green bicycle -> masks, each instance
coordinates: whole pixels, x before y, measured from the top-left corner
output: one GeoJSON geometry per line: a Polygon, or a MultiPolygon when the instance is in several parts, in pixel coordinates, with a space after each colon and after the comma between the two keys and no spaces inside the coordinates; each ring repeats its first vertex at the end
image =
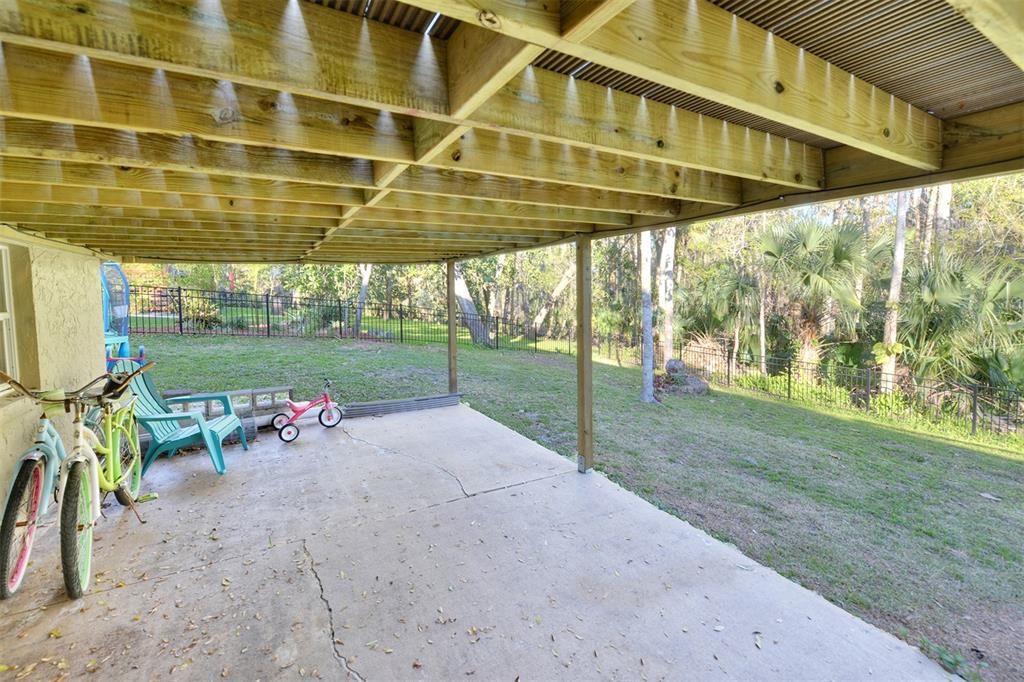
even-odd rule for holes
{"type": "Polygon", "coordinates": [[[70,598],[77,599],[88,590],[91,579],[91,566],[94,524],[101,518],[101,498],[112,491],[120,504],[131,507],[141,522],[135,506],[141,485],[142,461],[134,412],[136,397],[124,395],[133,377],[150,369],[155,363],[150,362],[131,373],[105,374],[70,394],[59,391],[32,392],[1,371],[0,380],[45,408],[60,405],[68,412],[73,412],[74,446],[62,463],[59,483],[53,492],[60,501],[60,538],[62,567],[66,591],[70,598]],[[102,381],[103,385],[98,391],[94,390],[102,381]]]}

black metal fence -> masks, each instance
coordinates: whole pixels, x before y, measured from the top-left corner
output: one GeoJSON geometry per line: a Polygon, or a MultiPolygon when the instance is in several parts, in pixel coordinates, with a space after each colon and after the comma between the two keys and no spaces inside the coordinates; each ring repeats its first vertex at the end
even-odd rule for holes
{"type": "MultiPolygon", "coordinates": [[[[336,337],[399,343],[447,343],[447,311],[415,307],[367,302],[361,307],[353,300],[331,299],[165,287],[133,286],[130,293],[130,331],[134,334],[180,334],[279,337],[336,337]]],[[[472,344],[502,350],[537,350],[537,332],[532,326],[504,318],[481,315],[465,315],[461,311],[457,313],[457,339],[460,344],[472,344]]]]}
{"type": "Polygon", "coordinates": [[[700,376],[710,382],[743,388],[802,403],[831,408],[858,410],[873,416],[887,419],[925,424],[943,424],[963,433],[1021,437],[1024,433],[1024,400],[1017,389],[975,384],[921,381],[905,373],[883,374],[879,368],[857,368],[826,361],[814,364],[798,362],[786,357],[770,356],[764,358],[753,356],[734,358],[730,350],[685,346],[679,353],[688,373],[700,376]]]}

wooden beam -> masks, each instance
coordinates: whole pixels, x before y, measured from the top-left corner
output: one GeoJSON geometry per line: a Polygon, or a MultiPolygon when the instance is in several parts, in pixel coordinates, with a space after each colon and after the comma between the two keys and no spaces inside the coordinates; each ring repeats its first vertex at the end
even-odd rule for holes
{"type": "Polygon", "coordinates": [[[88,218],[136,218],[157,221],[188,221],[221,223],[230,222],[269,225],[288,225],[329,229],[337,224],[337,218],[323,218],[299,216],[234,213],[226,213],[218,211],[135,208],[125,208],[89,205],[72,205],[8,200],[6,198],[0,201],[0,214],[44,217],[57,216],[70,216],[88,218]]]}
{"type": "MultiPolygon", "coordinates": [[[[438,120],[417,119],[413,149],[412,122],[407,117],[368,107],[387,107],[390,93],[382,91],[359,107],[252,87],[222,79],[191,77],[164,70],[117,64],[6,45],[6,81],[12,96],[0,102],[0,111],[12,116],[136,131],[147,134],[194,134],[208,141],[275,147],[293,151],[375,159],[373,181],[383,189],[411,163],[428,164],[471,126],[479,125],[473,111],[520,71],[542,48],[466,25],[453,35],[452,50],[459,58],[448,62],[448,81],[467,98],[438,120]],[[147,90],[145,98],[133,97],[141,84],[147,90]]],[[[604,88],[586,86],[599,94],[593,98],[573,97],[576,80],[547,72],[543,106],[529,100],[530,95],[506,97],[503,105],[492,110],[486,123],[513,134],[543,134],[545,139],[593,148],[597,143],[585,133],[588,121],[560,130],[546,130],[547,123],[558,123],[557,115],[536,116],[537,109],[558,112],[582,105],[626,133],[606,136],[602,148],[615,153],[659,160],[714,172],[729,172],[729,164],[716,165],[717,156],[690,150],[690,141],[706,139],[725,148],[721,156],[726,160],[742,159],[740,176],[757,178],[764,174],[773,182],[815,186],[814,152],[793,141],[787,151],[784,139],[764,145],[765,134],[733,125],[727,138],[716,126],[722,122],[706,117],[698,127],[695,115],[681,122],[664,115],[665,122],[628,115],[629,110],[644,107],[643,99],[618,92],[622,113],[609,114],[604,88]],[[620,150],[613,143],[620,139],[626,143],[620,150]]],[[[608,10],[626,3],[604,3],[588,14],[587,28],[608,17],[608,10]]],[[[354,30],[348,25],[359,20],[339,11],[331,19],[347,26],[341,32],[354,30]]],[[[411,51],[421,39],[407,34],[405,51],[411,51]]],[[[437,112],[410,110],[417,115],[433,115],[437,112]]]]}
{"type": "Polygon", "coordinates": [[[323,155],[307,154],[269,148],[233,145],[187,136],[180,137],[76,126],[0,117],[0,155],[141,168],[156,168],[186,173],[196,173],[366,188],[373,187],[371,162],[362,160],[349,160],[323,155]]]}
{"type": "MultiPolygon", "coordinates": [[[[1024,162],[1024,102],[944,121],[943,142],[944,153],[942,166],[937,173],[922,173],[919,169],[881,159],[857,149],[843,146],[827,150],[825,157],[827,182],[823,191],[813,195],[814,201],[829,201],[839,198],[965,179],[991,173],[982,169],[996,165],[995,172],[1010,172],[1016,163],[1024,162]]],[[[769,186],[744,187],[744,203],[774,199],[790,193],[772,192],[769,186]]]]}
{"type": "Polygon", "coordinates": [[[140,221],[140,224],[127,226],[117,225],[97,225],[93,223],[79,222],[66,223],[63,217],[51,216],[48,223],[22,223],[26,229],[37,229],[36,225],[47,224],[52,228],[59,226],[60,231],[70,234],[87,234],[117,236],[122,235],[143,235],[160,236],[164,235],[199,236],[213,236],[230,239],[233,235],[239,237],[269,238],[298,237],[317,240],[324,233],[324,229],[302,227],[271,225],[247,224],[243,227],[235,227],[232,223],[227,227],[221,227],[205,224],[199,227],[154,221],[140,221]]]}
{"type": "Polygon", "coordinates": [[[924,170],[936,170],[941,163],[940,120],[705,0],[689,0],[685,2],[635,2],[582,42],[564,40],[556,3],[545,5],[506,0],[411,0],[408,4],[434,11],[551,49],[772,120],[924,170]]]}
{"type": "Polygon", "coordinates": [[[222,197],[230,201],[234,199],[327,204],[338,206],[353,206],[363,202],[362,192],[356,189],[323,185],[193,173],[121,166],[62,162],[43,158],[33,159],[0,156],[0,178],[19,183],[36,183],[46,186],[63,186],[67,188],[95,188],[99,190],[134,191],[196,197],[222,197]]]}
{"type": "Polygon", "coordinates": [[[509,217],[482,215],[463,215],[424,211],[406,210],[394,210],[374,207],[362,209],[355,220],[379,223],[405,223],[459,226],[470,226],[480,228],[511,228],[528,231],[534,230],[556,232],[582,232],[591,231],[592,227],[586,225],[568,224],[553,220],[527,220],[509,217]]]}
{"type": "Polygon", "coordinates": [[[47,204],[92,205],[110,207],[188,211],[208,211],[225,213],[258,214],[338,219],[344,209],[340,206],[302,202],[273,201],[238,197],[224,197],[204,195],[197,195],[47,184],[33,184],[17,182],[0,182],[0,196],[9,200],[47,204]]]}
{"type": "Polygon", "coordinates": [[[455,293],[455,260],[448,260],[446,264],[446,291],[447,313],[447,347],[448,369],[448,393],[458,393],[457,364],[457,307],[455,293]]]}
{"type": "Polygon", "coordinates": [[[468,196],[488,200],[496,200],[545,206],[559,206],[577,208],[588,208],[632,214],[669,217],[677,215],[680,207],[678,201],[657,197],[605,190],[600,190],[481,174],[472,174],[440,169],[412,167],[390,185],[392,190],[412,193],[417,195],[468,196]]]}
{"type": "Polygon", "coordinates": [[[562,231],[542,230],[528,230],[506,227],[489,227],[483,228],[471,226],[410,223],[397,223],[368,220],[358,217],[345,226],[335,231],[335,236],[350,232],[378,232],[390,234],[409,233],[456,234],[479,237],[486,236],[518,237],[537,240],[558,239],[565,237],[567,233],[562,231]]]}
{"type": "MultiPolygon", "coordinates": [[[[53,164],[46,173],[38,164],[18,170],[18,162],[0,158],[4,167],[0,177],[15,181],[131,189],[327,203],[351,206],[363,204],[363,195],[346,187],[372,187],[369,162],[343,163],[332,157],[203,142],[195,138],[171,138],[0,117],[0,157],[15,157],[53,164]],[[54,159],[91,165],[86,168],[55,164],[54,159]],[[255,183],[264,180],[295,183],[287,186],[255,183]]],[[[607,190],[583,190],[568,186],[414,167],[393,182],[392,189],[420,194],[461,197],[649,215],[675,215],[679,205],[672,200],[607,190]]]]}
{"type": "Polygon", "coordinates": [[[471,130],[431,162],[433,166],[465,172],[516,177],[614,191],[623,191],[666,198],[727,204],[734,204],[739,202],[739,182],[736,178],[596,151],[482,130],[471,130]]]}
{"type": "Polygon", "coordinates": [[[579,236],[576,241],[576,316],[577,387],[578,471],[585,473],[593,469],[593,406],[592,343],[592,253],[590,236],[579,236]]]}
{"type": "Polygon", "coordinates": [[[1022,70],[1024,70],[1024,4],[1018,0],[948,0],[950,5],[1022,70]]]}
{"type": "Polygon", "coordinates": [[[444,43],[375,21],[370,21],[312,3],[283,0],[263,0],[258,3],[224,0],[208,11],[198,10],[190,0],[107,0],[91,2],[85,12],[72,11],[68,5],[40,0],[0,0],[0,42],[31,46],[117,61],[149,68],[169,68],[182,73],[215,79],[226,78],[239,83],[356,105],[374,100],[379,108],[398,113],[414,111],[426,116],[447,114],[446,55],[444,43]]]}
{"type": "Polygon", "coordinates": [[[793,207],[884,192],[891,192],[929,185],[1024,171],[1024,102],[944,121],[944,152],[943,168],[936,172],[924,172],[905,165],[882,161],[867,153],[847,147],[832,148],[826,152],[826,174],[830,184],[819,192],[799,192],[780,187],[773,194],[764,185],[744,188],[745,202],[739,207],[725,208],[703,204],[685,205],[678,218],[667,220],[655,218],[638,218],[633,227],[623,230],[613,228],[601,231],[601,236],[613,236],[656,227],[689,224],[713,219],[793,207]]]}
{"type": "Polygon", "coordinates": [[[411,162],[413,158],[413,124],[410,118],[387,112],[206,78],[197,78],[163,70],[157,70],[4,44],[0,48],[0,82],[8,94],[0,100],[0,115],[148,133],[198,136],[209,140],[353,157],[411,162]]]}
{"type": "Polygon", "coordinates": [[[819,188],[824,184],[822,153],[818,148],[741,126],[720,121],[678,108],[537,68],[530,67],[485,103],[474,115],[474,120],[492,129],[521,131],[552,143],[565,142],[600,151],[762,181],[811,189],[819,188]]]}
{"type": "Polygon", "coordinates": [[[375,205],[375,209],[389,209],[409,211],[423,211],[462,215],[474,215],[503,216],[514,219],[527,219],[556,221],[560,223],[573,223],[615,225],[623,226],[631,223],[630,215],[608,211],[518,203],[507,201],[476,199],[430,194],[414,194],[392,191],[375,205]]]}
{"type": "MultiPolygon", "coordinates": [[[[123,228],[159,226],[183,229],[208,229],[237,230],[242,233],[246,228],[260,225],[252,223],[206,220],[183,220],[130,217],[60,216],[41,214],[17,214],[0,212],[0,221],[25,225],[55,223],[71,226],[121,227],[123,228]]],[[[286,224],[282,225],[271,225],[285,231],[291,226],[286,224]]],[[[306,228],[310,225],[298,225],[298,227],[306,228]]],[[[260,227],[267,228],[265,224],[260,227]]]]}

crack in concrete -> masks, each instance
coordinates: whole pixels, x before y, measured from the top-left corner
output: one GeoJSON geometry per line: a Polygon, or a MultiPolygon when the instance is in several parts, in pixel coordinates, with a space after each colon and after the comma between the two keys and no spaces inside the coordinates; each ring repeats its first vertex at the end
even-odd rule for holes
{"type": "Polygon", "coordinates": [[[319,587],[319,597],[325,606],[328,616],[330,630],[331,646],[335,657],[347,674],[353,677],[361,682],[365,682],[365,678],[350,666],[348,659],[343,655],[339,649],[333,610],[329,600],[327,599],[323,582],[316,568],[315,560],[312,554],[309,550],[305,539],[302,539],[302,548],[308,559],[309,559],[310,569],[319,587]]]}
{"type": "Polygon", "coordinates": [[[349,438],[355,442],[363,443],[379,451],[389,454],[403,457],[428,464],[443,472],[456,481],[459,486],[464,497],[471,497],[472,495],[467,492],[460,478],[446,468],[435,462],[426,462],[423,460],[412,457],[412,456],[393,449],[355,436],[343,427],[341,429],[349,438]]]}

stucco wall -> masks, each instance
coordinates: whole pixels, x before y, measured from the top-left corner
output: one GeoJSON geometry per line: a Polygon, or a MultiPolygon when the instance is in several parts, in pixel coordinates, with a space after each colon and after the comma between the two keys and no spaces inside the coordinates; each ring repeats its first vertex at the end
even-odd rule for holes
{"type": "MultiPolygon", "coordinates": [[[[103,372],[102,298],[99,281],[99,259],[36,245],[28,246],[11,244],[12,282],[20,378],[31,387],[77,387],[103,372]]],[[[29,400],[0,399],[0,495],[6,495],[17,457],[31,443],[38,411],[29,400]]],[[[63,415],[53,419],[70,447],[70,417],[63,415]]]]}

